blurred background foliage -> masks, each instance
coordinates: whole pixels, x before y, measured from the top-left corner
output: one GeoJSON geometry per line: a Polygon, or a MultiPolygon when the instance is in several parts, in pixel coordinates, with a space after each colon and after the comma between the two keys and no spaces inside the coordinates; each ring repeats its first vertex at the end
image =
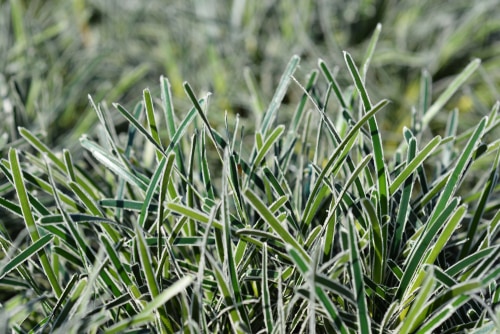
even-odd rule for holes
{"type": "MultiPolygon", "coordinates": [[[[315,1],[175,0],[171,1],[107,0],[1,0],[0,5],[0,148],[3,156],[7,147],[16,144],[18,125],[44,135],[44,142],[50,147],[67,147],[76,151],[80,134],[93,132],[96,118],[88,103],[88,93],[97,102],[119,102],[131,110],[140,99],[143,88],[159,89],[158,79],[162,74],[170,80],[176,102],[184,113],[190,106],[181,86],[186,79],[200,93],[211,92],[210,120],[222,122],[226,109],[231,118],[238,113],[250,126],[256,117],[268,104],[285,66],[293,53],[302,56],[301,69],[295,76],[303,83],[308,72],[317,66],[318,57],[324,59],[330,67],[339,66],[337,80],[342,84],[348,82],[341,51],[348,50],[360,64],[377,23],[382,23],[382,32],[367,78],[367,86],[372,98],[388,98],[393,102],[381,116],[380,123],[389,146],[394,132],[400,136],[402,127],[409,124],[411,108],[418,105],[419,85],[423,68],[429,72],[434,82],[432,92],[435,97],[472,58],[479,57],[483,61],[480,69],[451,101],[447,109],[458,107],[461,113],[461,126],[469,127],[490,109],[494,102],[499,99],[500,65],[500,7],[497,0],[468,1],[360,0],[315,1]],[[249,91],[249,78],[253,78],[259,96],[256,104],[249,91]]],[[[434,132],[445,127],[446,114],[433,122],[434,132]]],[[[292,88],[287,98],[292,109],[299,92],[294,96],[292,88]]]]}

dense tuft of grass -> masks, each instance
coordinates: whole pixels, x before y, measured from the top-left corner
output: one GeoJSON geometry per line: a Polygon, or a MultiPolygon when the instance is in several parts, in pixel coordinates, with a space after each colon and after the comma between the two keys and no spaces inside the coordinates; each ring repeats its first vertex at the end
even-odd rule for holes
{"type": "Polygon", "coordinates": [[[500,333],[499,141],[499,7],[496,0],[439,2],[410,0],[257,2],[236,0],[178,1],[120,1],[0,0],[0,279],[0,332],[29,333],[210,333],[226,332],[249,333],[500,333]],[[164,72],[158,85],[143,89],[156,80],[164,72]]]}
{"type": "Polygon", "coordinates": [[[174,107],[171,82],[162,76],[158,97],[145,88],[142,101],[131,110],[117,103],[110,109],[89,99],[100,123],[98,136],[81,136],[80,143],[89,155],[76,161],[68,150],[52,151],[29,129],[19,128],[24,150],[12,146],[0,165],[7,182],[0,189],[0,206],[26,225],[16,237],[4,228],[0,235],[3,257],[0,266],[2,301],[0,325],[16,332],[140,332],[335,333],[443,333],[496,331],[500,329],[499,204],[499,140],[490,136],[500,123],[498,102],[475,126],[460,132],[457,128],[459,113],[442,108],[479,67],[479,60],[473,60],[450,83],[439,97],[429,97],[430,76],[423,74],[420,95],[421,104],[412,112],[411,123],[403,129],[395,154],[386,154],[376,115],[389,104],[388,100],[372,99],[365,80],[378,36],[377,29],[362,63],[344,51],[344,66],[338,70],[352,79],[349,85],[339,85],[326,60],[320,60],[304,81],[296,74],[301,57],[291,57],[271,100],[251,134],[245,133],[238,121],[214,125],[210,95],[197,96],[189,83],[182,84],[192,108],[180,111],[174,107]],[[292,116],[281,122],[282,100],[292,88],[302,93],[292,116]],[[445,133],[429,138],[425,131],[437,114],[448,118],[445,133]],[[116,134],[116,114],[129,125],[125,136],[116,134]]]}

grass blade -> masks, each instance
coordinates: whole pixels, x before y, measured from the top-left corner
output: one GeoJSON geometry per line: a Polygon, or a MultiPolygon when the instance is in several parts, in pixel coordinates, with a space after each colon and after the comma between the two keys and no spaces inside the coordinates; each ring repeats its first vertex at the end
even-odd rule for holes
{"type": "Polygon", "coordinates": [[[268,109],[264,113],[260,128],[260,132],[263,134],[266,134],[268,130],[276,116],[277,112],[286,93],[292,76],[297,68],[300,61],[300,56],[294,55],[289,62],[281,78],[275,93],[269,105],[268,109]]]}
{"type": "MultiPolygon", "coordinates": [[[[384,158],[383,147],[381,137],[375,117],[371,117],[368,121],[371,135],[378,183],[378,193],[381,216],[385,216],[388,212],[388,197],[389,199],[388,183],[384,158]]],[[[372,107],[367,91],[352,58],[349,53],[344,52],[344,57],[356,87],[362,99],[365,112],[367,113],[372,107]]]]}
{"type": "Polygon", "coordinates": [[[271,298],[269,289],[268,266],[268,257],[267,244],[265,243],[263,244],[262,263],[262,279],[261,283],[262,295],[262,304],[264,315],[265,322],[267,333],[273,333],[274,323],[272,313],[271,298]]]}
{"type": "MultiPolygon", "coordinates": [[[[148,290],[153,300],[160,296],[160,290],[156,279],[153,267],[152,257],[150,251],[147,246],[143,232],[140,226],[137,224],[135,227],[136,245],[138,250],[140,262],[145,275],[147,284],[148,290]]],[[[169,332],[173,332],[173,328],[164,307],[159,305],[157,308],[159,314],[160,320],[164,330],[168,330],[169,332]]]]}
{"type": "Polygon", "coordinates": [[[353,222],[349,222],[348,225],[349,244],[350,254],[349,252],[350,260],[350,267],[352,283],[357,304],[357,308],[358,332],[363,333],[371,333],[371,325],[365,291],[365,285],[363,275],[363,270],[361,264],[362,260],[360,256],[357,237],[353,222]]]}
{"type": "MultiPolygon", "coordinates": [[[[322,304],[330,319],[335,325],[340,332],[345,334],[349,333],[349,331],[339,314],[339,313],[335,306],[331,300],[321,288],[313,283],[309,292],[311,294],[316,294],[316,295],[322,304]]],[[[315,269],[310,268],[311,262],[309,259],[305,258],[301,255],[300,251],[287,244],[287,251],[295,264],[300,271],[304,278],[309,276],[309,271],[313,271],[315,269]]]]}
{"type": "Polygon", "coordinates": [[[350,187],[355,181],[361,172],[372,159],[372,155],[368,154],[360,163],[353,172],[340,192],[334,205],[330,210],[329,216],[327,219],[325,236],[324,247],[324,255],[329,255],[333,244],[333,240],[335,233],[335,221],[334,217],[336,213],[338,207],[341,203],[344,196],[350,187]]]}
{"type": "MultiPolygon", "coordinates": [[[[154,141],[158,144],[158,146],[162,147],[161,140],[159,136],[158,130],[155,117],[155,113],[154,109],[153,102],[149,89],[145,89],[143,92],[143,99],[145,107],[147,119],[149,125],[149,129],[152,137],[154,141]]],[[[156,151],[156,156],[159,161],[161,159],[162,151],[156,151]]]]}
{"type": "Polygon", "coordinates": [[[137,224],[142,228],[149,229],[145,225],[148,214],[150,209],[149,208],[151,204],[153,197],[158,189],[161,180],[166,170],[167,161],[167,157],[162,157],[157,167],[155,172],[151,178],[150,183],[148,186],[144,200],[142,206],[140,215],[138,219],[137,224]]]}
{"type": "MultiPolygon", "coordinates": [[[[321,187],[324,185],[323,182],[326,176],[335,171],[336,171],[345,157],[346,156],[340,153],[344,151],[359,132],[362,126],[373,116],[385,106],[389,102],[386,100],[382,100],[363,116],[351,129],[339,145],[338,145],[321,172],[318,176],[313,189],[310,194],[303,212],[303,217],[306,217],[310,216],[314,210],[311,210],[311,206],[316,198],[321,187]]],[[[304,218],[302,220],[309,221],[304,218]]]]}
{"type": "Polygon", "coordinates": [[[467,166],[469,160],[471,159],[474,149],[482,136],[487,119],[485,116],[478,125],[470,138],[458,160],[452,173],[446,183],[445,188],[439,198],[437,203],[427,224],[427,229],[431,228],[445,208],[454,192],[467,166]]]}
{"type": "Polygon", "coordinates": [[[403,182],[415,172],[415,170],[421,166],[424,160],[428,158],[436,149],[441,143],[441,136],[436,136],[414,157],[398,175],[394,180],[390,186],[389,191],[391,195],[396,191],[403,182]]]}
{"type": "Polygon", "coordinates": [[[337,82],[331,72],[328,68],[325,62],[321,59],[318,61],[318,65],[322,71],[327,80],[331,86],[339,102],[342,109],[347,109],[347,105],[337,82]]]}
{"type": "Polygon", "coordinates": [[[296,249],[301,255],[304,258],[309,262],[310,258],[307,254],[303,248],[293,236],[285,229],[274,215],[269,209],[253,191],[248,188],[244,193],[244,195],[252,206],[262,217],[269,225],[279,236],[285,243],[290,245],[296,249]]]}
{"type": "Polygon", "coordinates": [[[51,242],[53,238],[53,235],[46,234],[21,252],[3,266],[0,271],[0,280],[11,271],[17,268],[17,267],[37,253],[51,242]]]}
{"type": "Polygon", "coordinates": [[[362,75],[363,83],[366,79],[366,75],[373,56],[375,51],[376,46],[379,39],[382,27],[383,26],[379,23],[378,23],[374,31],[371,39],[366,51],[365,56],[364,62],[362,70],[362,75]]]}
{"type": "Polygon", "coordinates": [[[253,169],[256,169],[261,163],[264,158],[269,152],[273,146],[279,138],[283,133],[285,129],[284,125],[279,125],[281,126],[276,127],[266,138],[260,149],[258,149],[257,155],[251,164],[253,169]]]}
{"type": "Polygon", "coordinates": [[[445,105],[453,95],[477,69],[481,63],[481,59],[475,59],[470,62],[464,70],[459,74],[439,97],[430,107],[424,115],[422,121],[422,127],[426,127],[430,122],[445,105]]]}
{"type": "Polygon", "coordinates": [[[477,230],[481,220],[490,195],[494,192],[494,188],[497,184],[500,172],[500,166],[499,162],[500,158],[500,149],[497,153],[492,165],[491,171],[489,176],[484,187],[472,220],[469,225],[466,241],[462,249],[459,257],[463,258],[468,255],[472,247],[473,243],[479,244],[481,241],[481,239],[475,237],[477,230]]]}
{"type": "Polygon", "coordinates": [[[147,129],[143,127],[137,119],[127,110],[122,106],[119,104],[115,103],[114,106],[140,133],[144,135],[144,136],[157,150],[157,151],[163,155],[165,155],[165,152],[160,143],[156,141],[152,134],[149,133],[147,129]]]}
{"type": "MultiPolygon", "coordinates": [[[[408,219],[410,211],[410,202],[415,176],[412,172],[405,180],[400,201],[399,206],[398,214],[396,218],[396,225],[394,237],[392,245],[391,258],[397,258],[397,254],[399,253],[403,240],[403,236],[408,219]]],[[[409,141],[408,146],[407,159],[408,163],[414,160],[416,154],[417,146],[416,140],[413,136],[409,141]]]]}
{"type": "Polygon", "coordinates": [[[195,220],[204,224],[209,224],[207,223],[212,222],[213,226],[221,230],[223,229],[223,224],[216,220],[212,219],[205,213],[195,209],[186,206],[181,204],[171,202],[167,204],[167,208],[171,210],[188,218],[195,220]]]}
{"type": "Polygon", "coordinates": [[[95,143],[90,140],[85,136],[80,139],[82,146],[91,152],[94,157],[108,168],[117,175],[132,184],[134,184],[146,192],[147,187],[146,182],[130,171],[128,167],[126,169],[123,165],[118,159],[111,157],[109,153],[105,151],[102,147],[95,143]]]}
{"type": "Polygon", "coordinates": [[[228,285],[229,279],[225,276],[216,260],[211,256],[207,253],[207,257],[210,262],[218,284],[218,288],[223,298],[223,302],[228,309],[229,307],[229,315],[230,319],[234,332],[238,334],[243,333],[242,329],[240,327],[240,323],[244,323],[243,322],[237,310],[239,306],[235,303],[233,295],[232,295],[230,286],[228,285]]]}
{"type": "Polygon", "coordinates": [[[171,299],[184,290],[193,282],[192,276],[185,276],[174,283],[158,295],[152,301],[148,303],[140,313],[133,317],[128,319],[125,319],[106,329],[103,333],[110,334],[120,333],[128,328],[149,322],[154,318],[154,311],[160,308],[171,299]]]}
{"type": "MultiPolygon", "coordinates": [[[[30,203],[28,198],[28,194],[19,161],[17,150],[11,148],[9,151],[9,159],[15,188],[21,207],[26,227],[33,242],[37,242],[41,238],[35,222],[30,203]]],[[[43,248],[38,255],[44,271],[55,294],[58,298],[63,293],[55,274],[49,261],[49,257],[43,248]]]]}
{"type": "Polygon", "coordinates": [[[223,161],[223,158],[220,152],[219,147],[217,144],[217,140],[211,125],[210,124],[206,115],[196,97],[189,83],[185,82],[184,84],[184,88],[186,93],[190,99],[194,106],[196,110],[202,119],[204,123],[210,134],[210,137],[215,147],[221,161],[223,161]]]}
{"type": "Polygon", "coordinates": [[[239,314],[246,328],[250,328],[250,321],[245,307],[243,303],[244,299],[242,293],[240,285],[237,265],[235,262],[235,257],[233,251],[233,244],[231,239],[232,235],[230,227],[230,216],[229,205],[228,182],[230,177],[229,164],[229,151],[227,147],[224,151],[224,166],[222,180],[222,216],[224,227],[223,231],[225,260],[229,272],[229,276],[235,302],[238,308],[239,314]]]}
{"type": "Polygon", "coordinates": [[[427,300],[429,300],[435,288],[436,280],[431,267],[427,267],[429,268],[425,274],[425,280],[422,285],[417,296],[404,320],[399,332],[403,334],[411,333],[420,325],[421,321],[422,310],[425,310],[424,305],[427,300]]]}
{"type": "Polygon", "coordinates": [[[453,198],[443,211],[438,220],[441,224],[435,224],[427,228],[417,242],[417,244],[412,247],[412,250],[406,262],[405,269],[396,293],[396,299],[402,300],[404,296],[409,296],[417,287],[412,283],[413,279],[420,271],[426,251],[443,224],[453,213],[458,204],[458,198],[453,198]]]}

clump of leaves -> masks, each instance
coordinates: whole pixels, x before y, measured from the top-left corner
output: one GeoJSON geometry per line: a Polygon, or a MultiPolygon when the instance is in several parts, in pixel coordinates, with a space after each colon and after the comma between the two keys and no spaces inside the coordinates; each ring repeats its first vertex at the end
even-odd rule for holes
{"type": "Polygon", "coordinates": [[[421,103],[412,113],[412,119],[393,158],[386,156],[376,117],[389,101],[372,102],[365,87],[365,77],[377,39],[376,33],[360,71],[349,53],[344,53],[345,65],[354,85],[341,88],[325,61],[320,60],[303,85],[294,77],[300,58],[293,56],[266,111],[261,115],[250,148],[237,121],[231,126],[227,120],[221,131],[210,124],[209,96],[198,98],[188,83],[183,86],[193,106],[184,116],[174,111],[169,81],[161,78],[161,99],[156,100],[146,88],[143,99],[132,112],[117,103],[114,107],[131,125],[125,137],[116,134],[110,110],[91,101],[102,127],[99,138],[81,137],[81,144],[92,156],[76,162],[68,151],[54,153],[34,134],[21,127],[19,133],[33,150],[12,148],[1,161],[0,168],[7,181],[0,189],[0,205],[26,224],[17,237],[4,228],[0,235],[3,255],[0,271],[2,305],[0,325],[18,332],[167,332],[222,332],[415,333],[500,330],[499,245],[499,140],[487,137],[499,125],[498,102],[476,126],[458,134],[458,111],[450,111],[446,133],[429,138],[424,130],[459,88],[481,63],[474,59],[433,103],[429,95],[431,78],[422,76],[421,103]],[[302,96],[288,125],[278,124],[277,115],[284,97],[291,84],[302,90],[302,96]],[[320,83],[320,72],[327,83],[320,83]]]}

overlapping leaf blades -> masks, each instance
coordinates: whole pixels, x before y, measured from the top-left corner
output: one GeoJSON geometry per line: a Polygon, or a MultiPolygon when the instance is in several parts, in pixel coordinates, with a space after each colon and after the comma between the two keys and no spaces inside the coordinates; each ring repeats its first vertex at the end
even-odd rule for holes
{"type": "MultiPolygon", "coordinates": [[[[0,244],[7,254],[0,266],[0,283],[10,289],[24,289],[38,294],[30,322],[37,332],[56,329],[69,322],[80,331],[120,332],[128,328],[155,330],[159,332],[275,332],[286,331],[410,333],[445,329],[453,332],[476,321],[488,328],[493,310],[485,305],[498,303],[499,215],[493,211],[499,206],[493,200],[498,191],[498,144],[484,138],[499,124],[498,105],[472,130],[456,136],[457,113],[451,113],[446,137],[437,136],[426,142],[418,129],[405,130],[406,141],[399,146],[407,160],[388,161],[375,115],[389,103],[385,100],[372,104],[364,81],[379,33],[377,29],[361,72],[349,53],[344,53],[346,68],[353,80],[353,86],[343,91],[323,60],[318,63],[329,84],[324,99],[333,91],[339,103],[318,104],[317,69],[310,75],[289,129],[277,123],[281,103],[294,78],[300,58],[292,57],[275,95],[256,130],[254,146],[242,151],[227,122],[222,126],[210,124],[208,98],[198,98],[189,84],[183,86],[194,107],[178,123],[168,81],[161,78],[161,99],[166,128],[165,132],[157,119],[155,101],[148,89],[143,92],[143,101],[132,113],[116,103],[115,107],[130,125],[126,144],[119,141],[105,109],[92,104],[100,120],[104,135],[100,141],[84,137],[80,142],[101,165],[89,175],[65,152],[62,160],[27,129],[19,129],[24,139],[43,157],[11,151],[0,167],[18,197],[18,203],[1,197],[0,205],[24,220],[32,242],[21,250],[14,249],[17,242],[1,236],[0,244]],[[490,172],[483,181],[488,186],[464,203],[459,196],[468,173],[478,163],[491,162],[490,172]],[[47,278],[48,285],[30,278],[30,267],[47,278]],[[341,115],[339,123],[330,121],[332,113],[341,115]],[[82,303],[91,298],[102,304],[82,303]],[[469,238],[464,244],[460,238],[465,232],[469,238]],[[311,161],[308,146],[316,153],[311,161]],[[438,164],[445,151],[445,165],[438,164]],[[139,118],[144,112],[147,125],[139,118]],[[473,217],[471,225],[467,226],[469,215],[473,217]]],[[[425,126],[442,108],[456,90],[480,63],[473,61],[421,118],[414,120],[425,126]]],[[[14,309],[6,308],[1,318],[17,329],[29,323],[14,316],[14,309]]]]}

